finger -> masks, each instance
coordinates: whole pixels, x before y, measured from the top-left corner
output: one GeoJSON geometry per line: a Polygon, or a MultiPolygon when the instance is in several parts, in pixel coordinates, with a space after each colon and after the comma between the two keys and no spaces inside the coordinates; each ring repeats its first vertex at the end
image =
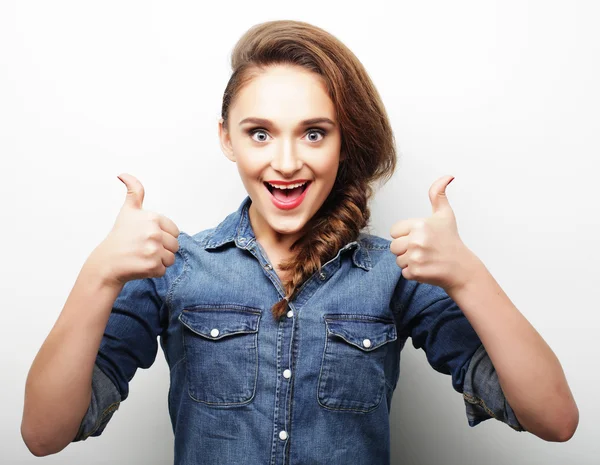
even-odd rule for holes
{"type": "Polygon", "coordinates": [[[162,231],[162,243],[164,248],[169,251],[173,253],[177,252],[179,248],[179,243],[177,238],[172,235],[168,232],[164,231],[162,231]]]}
{"type": "Polygon", "coordinates": [[[162,230],[167,232],[173,236],[175,238],[179,237],[180,231],[179,229],[174,222],[165,216],[160,214],[159,215],[159,224],[162,230]]]}
{"type": "Polygon", "coordinates": [[[391,241],[390,248],[391,252],[398,256],[403,254],[407,251],[408,247],[408,238],[407,236],[403,236],[398,238],[391,241]]]}
{"type": "Polygon", "coordinates": [[[408,267],[408,261],[405,255],[401,255],[396,257],[396,262],[399,267],[403,269],[408,267]]]}
{"type": "Polygon", "coordinates": [[[408,235],[413,228],[416,223],[424,221],[422,218],[413,218],[396,222],[392,227],[390,231],[391,238],[396,238],[408,235]]]}
{"type": "Polygon", "coordinates": [[[143,186],[139,180],[133,176],[126,173],[124,173],[117,177],[126,185],[127,189],[126,198],[124,204],[136,209],[142,209],[143,200],[144,200],[145,191],[143,186]]]}
{"type": "Polygon", "coordinates": [[[162,264],[166,267],[168,267],[174,264],[175,260],[175,255],[167,249],[163,249],[161,255],[162,264]]]}

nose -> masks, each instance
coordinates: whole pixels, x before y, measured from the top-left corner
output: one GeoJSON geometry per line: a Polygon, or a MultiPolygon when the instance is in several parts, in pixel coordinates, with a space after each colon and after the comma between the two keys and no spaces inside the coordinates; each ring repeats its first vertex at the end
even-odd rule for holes
{"type": "Polygon", "coordinates": [[[285,177],[289,177],[302,168],[303,164],[301,158],[298,154],[296,149],[291,141],[284,141],[281,146],[277,148],[272,160],[271,165],[273,169],[279,172],[285,177]]]}

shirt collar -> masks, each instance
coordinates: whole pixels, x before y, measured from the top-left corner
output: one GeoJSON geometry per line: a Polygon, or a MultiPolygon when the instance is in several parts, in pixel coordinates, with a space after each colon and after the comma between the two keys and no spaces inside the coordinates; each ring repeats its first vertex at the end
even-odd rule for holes
{"type": "MultiPolygon", "coordinates": [[[[244,249],[248,249],[251,244],[256,240],[249,218],[248,209],[251,203],[250,197],[246,196],[236,211],[228,215],[214,230],[206,239],[204,249],[215,249],[227,243],[234,242],[237,247],[244,249]]],[[[360,233],[358,239],[348,243],[342,247],[336,257],[338,260],[342,251],[355,249],[352,258],[354,264],[368,271],[372,266],[368,252],[362,241],[364,234],[360,233]]]]}

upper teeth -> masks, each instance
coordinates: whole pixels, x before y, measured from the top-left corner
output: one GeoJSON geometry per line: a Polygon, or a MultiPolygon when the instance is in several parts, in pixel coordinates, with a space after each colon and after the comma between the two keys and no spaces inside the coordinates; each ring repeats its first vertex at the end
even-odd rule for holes
{"type": "Polygon", "coordinates": [[[307,183],[305,182],[301,183],[286,185],[274,185],[270,183],[267,183],[271,186],[275,188],[284,189],[291,189],[299,187],[307,183]]]}

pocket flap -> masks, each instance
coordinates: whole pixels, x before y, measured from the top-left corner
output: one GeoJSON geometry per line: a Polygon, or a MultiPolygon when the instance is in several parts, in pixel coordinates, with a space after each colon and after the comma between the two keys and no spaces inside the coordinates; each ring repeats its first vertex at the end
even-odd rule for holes
{"type": "Polygon", "coordinates": [[[386,343],[397,339],[396,326],[393,320],[387,320],[365,315],[330,315],[325,315],[325,320],[328,334],[331,334],[340,338],[364,351],[371,351],[381,346],[386,343]]]}
{"type": "Polygon", "coordinates": [[[261,314],[257,311],[252,311],[233,308],[210,308],[194,307],[185,309],[184,308],[178,318],[178,320],[195,333],[209,339],[217,340],[227,336],[243,333],[254,333],[258,331],[258,326],[261,314]]]}

